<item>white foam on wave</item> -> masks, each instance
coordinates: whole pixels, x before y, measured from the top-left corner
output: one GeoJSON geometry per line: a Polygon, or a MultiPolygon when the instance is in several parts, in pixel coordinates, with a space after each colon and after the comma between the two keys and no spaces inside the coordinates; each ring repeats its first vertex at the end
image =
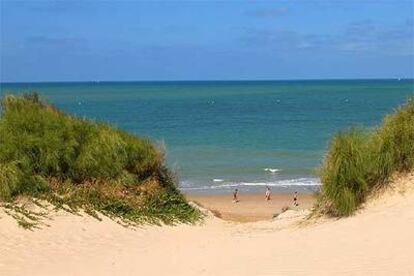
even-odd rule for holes
{"type": "MultiPolygon", "coordinates": [[[[315,187],[321,185],[319,178],[296,178],[294,179],[287,179],[275,181],[263,182],[229,182],[221,184],[214,185],[208,186],[194,186],[190,187],[186,185],[182,185],[181,187],[187,190],[202,190],[217,189],[221,189],[241,187],[258,187],[262,186],[279,187],[304,186],[310,187],[311,186],[315,187]]],[[[220,181],[215,181],[218,182],[220,181]]]]}
{"type": "Polygon", "coordinates": [[[280,171],[280,169],[274,168],[264,168],[263,170],[271,173],[275,173],[280,171]]]}
{"type": "Polygon", "coordinates": [[[241,182],[229,183],[218,185],[211,186],[213,189],[229,187],[248,186],[265,186],[278,187],[299,186],[321,186],[320,182],[316,179],[304,178],[300,178],[296,179],[292,179],[282,180],[270,182],[241,182]]]}
{"type": "Polygon", "coordinates": [[[225,180],[221,179],[213,179],[213,182],[222,182],[225,180]]]}

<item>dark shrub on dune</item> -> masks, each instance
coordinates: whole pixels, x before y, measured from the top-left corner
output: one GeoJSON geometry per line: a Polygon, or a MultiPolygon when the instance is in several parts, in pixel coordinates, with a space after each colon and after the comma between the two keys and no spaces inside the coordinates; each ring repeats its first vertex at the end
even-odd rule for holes
{"type": "Polygon", "coordinates": [[[47,200],[57,206],[68,206],[72,211],[80,207],[86,210],[102,212],[110,216],[117,217],[132,223],[149,221],[155,223],[193,222],[199,218],[199,213],[187,204],[184,198],[177,189],[170,171],[164,167],[163,154],[150,141],[130,134],[108,125],[70,116],[43,101],[35,94],[20,96],[5,95],[2,100],[2,115],[0,121],[0,200],[11,202],[21,195],[47,200]]]}
{"type": "Polygon", "coordinates": [[[330,142],[329,148],[320,172],[322,188],[319,206],[322,210],[337,216],[344,216],[351,215],[365,199],[370,192],[381,185],[385,185],[391,176],[397,172],[408,172],[414,169],[414,98],[410,98],[406,104],[400,107],[391,114],[386,116],[381,126],[374,130],[354,129],[337,133],[330,142]]]}

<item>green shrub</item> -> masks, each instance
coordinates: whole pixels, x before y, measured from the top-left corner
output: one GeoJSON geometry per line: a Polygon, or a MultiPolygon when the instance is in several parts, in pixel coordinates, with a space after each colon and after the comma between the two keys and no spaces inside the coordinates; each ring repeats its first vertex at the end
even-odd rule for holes
{"type": "Polygon", "coordinates": [[[0,163],[0,200],[7,201],[11,200],[19,191],[20,188],[21,174],[19,170],[16,165],[12,163],[4,164],[5,163],[0,163]]]}
{"type": "Polygon", "coordinates": [[[46,193],[51,190],[50,189],[49,185],[46,179],[39,175],[30,175],[32,176],[27,176],[21,180],[21,192],[25,194],[28,194],[34,196],[38,196],[44,193],[46,193]]]}
{"type": "Polygon", "coordinates": [[[135,137],[125,132],[120,132],[120,134],[127,143],[126,148],[127,156],[126,167],[129,172],[137,175],[143,178],[148,177],[154,170],[162,165],[162,154],[153,146],[149,146],[151,145],[150,141],[144,139],[138,140],[133,138],[135,137]]]}
{"type": "Polygon", "coordinates": [[[351,131],[338,133],[333,139],[331,143],[327,159],[321,172],[321,180],[324,185],[324,192],[327,197],[331,199],[337,211],[343,214],[349,214],[362,198],[368,187],[366,179],[368,161],[367,150],[367,142],[368,136],[363,130],[352,129],[351,131]]]}
{"type": "Polygon", "coordinates": [[[75,210],[81,207],[89,212],[100,211],[114,217],[120,217],[132,222],[145,221],[155,222],[159,220],[164,222],[193,221],[199,217],[199,213],[189,206],[176,187],[169,171],[164,167],[162,153],[148,140],[132,135],[103,123],[99,123],[77,118],[67,115],[41,100],[36,93],[19,97],[11,95],[4,96],[2,100],[2,115],[0,121],[0,200],[11,201],[19,195],[25,195],[45,199],[58,206],[66,205],[75,210]],[[152,183],[155,193],[150,193],[151,200],[146,198],[148,193],[141,192],[146,183],[152,183]],[[156,206],[156,210],[148,211],[148,205],[156,206]],[[152,202],[163,202],[156,205],[152,202]]]}
{"type": "Polygon", "coordinates": [[[414,98],[411,98],[408,103],[399,108],[393,114],[386,116],[383,126],[378,131],[377,135],[381,137],[384,142],[388,143],[388,151],[397,170],[402,171],[406,171],[414,168],[414,98]]]}
{"type": "Polygon", "coordinates": [[[73,169],[77,179],[85,180],[89,178],[107,178],[111,179],[120,176],[126,164],[127,158],[126,147],[126,143],[118,133],[102,127],[82,143],[79,154],[75,160],[73,169]]]}
{"type": "Polygon", "coordinates": [[[336,134],[330,143],[328,151],[320,171],[322,186],[322,195],[318,206],[324,206],[327,212],[334,215],[341,216],[352,214],[365,199],[371,190],[377,186],[385,184],[394,172],[402,172],[414,169],[414,100],[410,99],[407,103],[385,118],[382,126],[374,130],[368,131],[361,129],[352,129],[336,134]]]}

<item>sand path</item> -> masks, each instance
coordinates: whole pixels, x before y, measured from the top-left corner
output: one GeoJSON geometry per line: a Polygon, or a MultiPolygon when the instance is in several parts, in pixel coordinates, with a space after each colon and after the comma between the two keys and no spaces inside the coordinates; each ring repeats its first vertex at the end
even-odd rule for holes
{"type": "MultiPolygon", "coordinates": [[[[174,227],[145,227],[134,230],[124,228],[106,218],[101,222],[87,216],[77,216],[60,213],[53,216],[53,221],[48,222],[53,226],[29,232],[18,227],[13,219],[0,212],[0,275],[257,275],[414,275],[414,193],[410,192],[403,195],[397,193],[382,200],[373,202],[357,215],[349,218],[337,220],[329,220],[306,226],[285,226],[296,220],[287,218],[278,220],[248,223],[232,223],[213,218],[207,219],[204,225],[197,226],[181,225],[174,227]]],[[[414,183],[412,175],[407,181],[414,183]]]]}

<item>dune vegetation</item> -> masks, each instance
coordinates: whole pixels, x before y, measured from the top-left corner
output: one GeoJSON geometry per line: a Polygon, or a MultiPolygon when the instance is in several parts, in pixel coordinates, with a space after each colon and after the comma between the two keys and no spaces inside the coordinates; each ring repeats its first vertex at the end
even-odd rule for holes
{"type": "Polygon", "coordinates": [[[387,115],[380,126],[374,129],[353,128],[336,134],[331,141],[320,171],[322,186],[320,197],[317,208],[320,211],[336,216],[347,216],[353,213],[373,190],[387,184],[393,174],[408,172],[414,169],[414,97],[397,109],[391,114],[387,115]]]}
{"type": "Polygon", "coordinates": [[[7,207],[21,197],[30,198],[39,202],[49,202],[54,206],[75,212],[81,209],[98,218],[96,211],[130,224],[143,223],[159,223],[194,222],[200,218],[200,213],[189,205],[176,187],[173,175],[165,166],[162,152],[151,142],[104,123],[100,123],[68,115],[42,100],[36,93],[20,96],[7,95],[2,98],[2,112],[0,122],[0,200],[7,207]]]}

